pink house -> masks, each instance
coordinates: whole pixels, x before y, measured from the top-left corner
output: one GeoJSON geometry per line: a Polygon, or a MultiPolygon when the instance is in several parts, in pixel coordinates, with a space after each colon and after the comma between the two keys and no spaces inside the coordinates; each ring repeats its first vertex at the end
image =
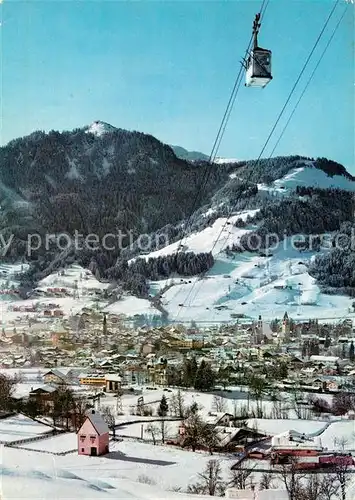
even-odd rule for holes
{"type": "Polygon", "coordinates": [[[109,452],[109,430],[108,426],[99,413],[96,413],[95,410],[89,410],[86,419],[77,434],[78,436],[78,455],[84,455],[97,456],[105,454],[109,452]]]}

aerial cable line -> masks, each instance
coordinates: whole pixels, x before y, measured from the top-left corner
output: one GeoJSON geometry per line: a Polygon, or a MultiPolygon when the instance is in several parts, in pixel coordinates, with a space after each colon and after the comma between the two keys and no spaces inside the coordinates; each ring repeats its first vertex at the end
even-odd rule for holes
{"type": "MultiPolygon", "coordinates": [[[[239,91],[243,75],[243,65],[241,64],[240,69],[236,78],[230,97],[214,142],[206,167],[205,172],[196,194],[186,223],[183,229],[183,236],[177,241],[178,245],[175,254],[175,258],[178,256],[179,249],[183,247],[183,243],[186,239],[193,216],[197,208],[202,193],[206,187],[211,175],[215,160],[230,116],[238,93],[239,91]]],[[[260,9],[260,19],[264,15],[270,0],[263,0],[260,9]]],[[[244,55],[248,55],[253,41],[253,35],[252,35],[244,55]]]]}
{"type": "MultiPolygon", "coordinates": [[[[232,102],[226,117],[225,124],[223,125],[223,129],[222,134],[220,137],[217,148],[219,149],[225,130],[232,112],[233,108],[241,82],[241,78],[239,83],[237,91],[235,95],[232,94],[231,98],[232,102]]],[[[265,13],[269,3],[269,0],[267,0],[265,5],[265,1],[264,1],[260,10],[260,23],[265,13]]],[[[245,55],[244,59],[245,61],[247,55],[250,53],[250,50],[254,36],[252,35],[247,49],[245,55]]],[[[235,86],[235,88],[237,84],[236,82],[235,86]]]]}
{"type": "MultiPolygon", "coordinates": [[[[216,137],[208,160],[208,165],[206,166],[206,170],[198,191],[194,199],[193,205],[185,227],[185,234],[187,231],[192,217],[198,205],[199,197],[206,186],[211,174],[213,165],[219,150],[219,146],[223,137],[226,126],[239,90],[243,74],[243,67],[242,64],[236,78],[233,88],[216,137]]],[[[268,4],[270,0],[263,0],[260,11],[261,15],[264,15],[268,4]]],[[[253,38],[253,35],[249,42],[248,47],[245,54],[249,53],[253,38]]],[[[186,237],[186,233],[180,241],[182,246],[182,240],[186,237]]]]}
{"type": "Polygon", "coordinates": [[[346,13],[348,5],[346,5],[342,15],[339,20],[333,31],[331,36],[326,45],[315,67],[304,88],[290,115],[279,137],[270,154],[269,158],[271,158],[273,155],[287,128],[296,110],[315,74],[320,64],[336,33],[346,13]]]}
{"type": "MultiPolygon", "coordinates": [[[[205,177],[205,181],[202,181],[201,187],[199,192],[201,192],[206,186],[212,171],[212,167],[217,156],[219,147],[223,138],[235,101],[241,85],[244,67],[242,64],[241,66],[234,84],[224,115],[209,157],[208,163],[209,169],[206,169],[205,177]]],[[[186,239],[188,225],[196,208],[194,206],[185,228],[185,234],[181,240],[175,255],[177,255],[179,249],[182,245],[183,240],[186,239]]],[[[264,16],[270,0],[263,0],[260,10],[260,21],[264,16]]],[[[250,39],[243,59],[245,60],[250,52],[254,37],[254,32],[250,39]]],[[[169,302],[175,298],[178,293],[178,290],[169,301],[169,302]]],[[[195,202],[198,198],[200,193],[198,193],[195,202]]]]}
{"type": "MultiPolygon", "coordinates": [[[[229,101],[218,132],[210,157],[209,161],[213,163],[215,160],[218,153],[219,147],[223,138],[225,130],[227,125],[241,84],[243,73],[243,65],[242,65],[239,72],[234,85],[229,101]]],[[[270,0],[263,0],[260,10],[260,21],[265,14],[269,1],[270,0]]],[[[253,41],[254,35],[252,34],[247,48],[245,52],[244,60],[249,53],[253,41]]]]}
{"type": "MultiPolygon", "coordinates": [[[[259,164],[261,157],[267,146],[293,94],[314,52],[318,45],[321,38],[333,15],[336,8],[340,1],[341,0],[337,0],[330,12],[317,39],[316,40],[310,53],[302,68],[300,73],[295,83],[292,88],[286,101],[278,116],[274,125],[271,130],[263,147],[256,161],[256,167],[259,164]]],[[[239,195],[236,202],[229,212],[229,214],[218,235],[210,251],[212,253],[216,246],[220,238],[234,211],[239,200],[240,196],[239,195]]],[[[191,295],[194,288],[197,282],[197,279],[192,286],[185,299],[185,304],[191,295]]],[[[248,182],[252,174],[251,171],[245,182],[248,182]]],[[[198,294],[199,290],[198,289],[194,296],[193,301],[198,294]]],[[[176,315],[175,319],[180,315],[180,309],[176,315]]],[[[206,272],[202,274],[201,280],[205,276],[206,272]]]]}

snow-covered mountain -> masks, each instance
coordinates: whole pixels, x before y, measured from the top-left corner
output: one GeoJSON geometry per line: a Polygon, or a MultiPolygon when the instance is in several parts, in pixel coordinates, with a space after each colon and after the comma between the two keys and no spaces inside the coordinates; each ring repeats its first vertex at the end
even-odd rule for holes
{"type": "MultiPolygon", "coordinates": [[[[198,161],[209,161],[209,156],[203,153],[196,151],[189,151],[182,147],[173,145],[171,147],[178,158],[193,162],[198,161]]],[[[236,163],[241,160],[233,158],[229,158],[217,157],[214,161],[215,164],[223,164],[236,163]]]]}
{"type": "Polygon", "coordinates": [[[103,278],[119,284],[124,291],[132,294],[109,308],[127,313],[132,307],[135,314],[162,314],[170,320],[191,320],[228,321],[236,315],[257,316],[261,313],[273,317],[287,311],[300,317],[348,314],[352,304],[349,297],[355,290],[355,255],[352,247],[341,249],[325,248],[318,242],[310,248],[310,236],[327,234],[331,248],[340,233],[346,236],[352,232],[355,180],[342,165],[328,159],[293,156],[250,161],[220,160],[218,166],[179,158],[172,148],[149,135],[116,128],[98,120],[89,126],[69,132],[38,132],[11,142],[0,150],[0,229],[4,235],[15,235],[5,259],[15,261],[24,256],[28,234],[67,234],[97,234],[100,243],[107,234],[134,234],[134,243],[128,236],[110,251],[101,244],[97,249],[77,249],[72,238],[68,249],[58,250],[55,244],[33,251],[29,268],[22,280],[26,285],[36,287],[38,282],[64,265],[76,263],[91,270],[98,280],[103,278]],[[306,235],[304,244],[295,248],[290,241],[297,235],[306,235]],[[269,234],[276,234],[280,243],[277,248],[270,247],[269,234]],[[152,296],[159,293],[161,298],[151,305],[152,296]],[[259,248],[252,248],[251,242],[260,239],[259,248]],[[142,234],[148,243],[140,246],[142,234]]]}
{"type": "MultiPolygon", "coordinates": [[[[260,211],[255,209],[236,212],[229,218],[219,217],[209,226],[161,249],[142,256],[147,260],[175,254],[182,246],[185,253],[192,252],[198,254],[212,251],[214,259],[213,267],[202,276],[185,279],[176,278],[152,284],[158,294],[169,284],[169,288],[162,294],[161,304],[168,313],[169,319],[173,321],[227,322],[238,316],[255,318],[260,315],[267,319],[280,318],[287,311],[290,316],[296,319],[321,318],[329,320],[350,317],[355,317],[352,298],[339,293],[325,294],[314,276],[310,274],[309,269],[319,252],[318,248],[307,250],[296,248],[292,237],[288,237],[271,247],[268,252],[227,253],[226,249],[238,244],[242,237],[252,233],[257,225],[253,222],[241,228],[234,225],[237,220],[245,221],[256,216],[260,211]]],[[[297,186],[320,189],[338,188],[355,192],[355,181],[340,175],[329,177],[324,171],[315,169],[310,162],[307,166],[293,169],[290,173],[268,185],[262,184],[258,186],[260,191],[267,192],[277,199],[291,196],[297,186]]]]}
{"type": "Polygon", "coordinates": [[[196,151],[189,151],[182,147],[181,146],[171,145],[171,147],[178,158],[190,161],[208,161],[209,157],[209,156],[203,153],[196,151]]]}
{"type": "Polygon", "coordinates": [[[100,137],[107,133],[113,132],[119,129],[105,122],[99,120],[94,122],[90,125],[86,127],[85,128],[86,133],[90,133],[98,137],[100,137]]]}

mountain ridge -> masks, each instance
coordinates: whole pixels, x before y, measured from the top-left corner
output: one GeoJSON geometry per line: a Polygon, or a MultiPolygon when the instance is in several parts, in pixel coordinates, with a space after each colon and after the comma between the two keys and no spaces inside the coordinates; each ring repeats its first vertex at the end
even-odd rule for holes
{"type": "MultiPolygon", "coordinates": [[[[15,240],[7,259],[14,260],[27,256],[25,244],[29,232],[48,233],[66,233],[71,237],[76,229],[84,235],[95,233],[102,237],[108,233],[133,231],[134,244],[130,247],[124,239],[125,248],[108,251],[100,247],[97,251],[69,249],[67,253],[60,253],[53,244],[45,251],[41,248],[30,257],[31,266],[23,281],[32,283],[65,264],[77,261],[101,277],[117,283],[138,296],[145,297],[149,294],[149,281],[165,279],[173,275],[194,276],[230,266],[230,258],[239,259],[238,242],[245,232],[263,236],[268,232],[292,234],[303,227],[305,233],[341,230],[341,224],[352,223],[352,196],[355,178],[339,163],[323,158],[314,159],[295,155],[268,159],[224,162],[215,167],[204,160],[185,160],[177,157],[173,148],[148,134],[116,128],[104,122],[97,121],[92,124],[69,132],[36,132],[27,137],[16,139],[0,149],[0,231],[4,237],[15,233],[15,240]],[[216,238],[213,227],[221,225],[231,214],[236,240],[218,247],[220,252],[211,256],[210,251],[216,238]],[[191,247],[183,258],[174,242],[194,234],[206,240],[206,245],[191,247]],[[148,235],[153,243],[144,251],[151,259],[150,263],[143,264],[137,238],[144,234],[148,235]],[[160,252],[164,247],[159,238],[166,239],[175,249],[169,258],[160,252]],[[205,190],[196,197],[207,170],[211,169],[205,190]],[[172,257],[175,253],[180,255],[178,260],[172,257]],[[220,254],[224,256],[220,265],[220,254]]],[[[338,273],[347,266],[353,255],[349,253],[337,259],[341,263],[331,281],[336,284],[338,273]]],[[[354,285],[350,275],[338,286],[350,293],[354,285]]],[[[315,267],[312,272],[326,287],[330,283],[315,267]]]]}

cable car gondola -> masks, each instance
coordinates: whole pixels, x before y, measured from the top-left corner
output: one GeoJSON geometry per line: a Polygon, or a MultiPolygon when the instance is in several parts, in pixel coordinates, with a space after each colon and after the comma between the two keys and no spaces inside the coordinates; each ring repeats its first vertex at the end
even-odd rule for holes
{"type": "Polygon", "coordinates": [[[261,24],[260,21],[260,13],[257,13],[253,25],[253,32],[254,40],[253,47],[245,64],[246,72],[246,81],[245,85],[248,87],[259,87],[263,88],[272,80],[271,69],[271,56],[272,54],[270,50],[259,47],[257,38],[261,24]]]}

